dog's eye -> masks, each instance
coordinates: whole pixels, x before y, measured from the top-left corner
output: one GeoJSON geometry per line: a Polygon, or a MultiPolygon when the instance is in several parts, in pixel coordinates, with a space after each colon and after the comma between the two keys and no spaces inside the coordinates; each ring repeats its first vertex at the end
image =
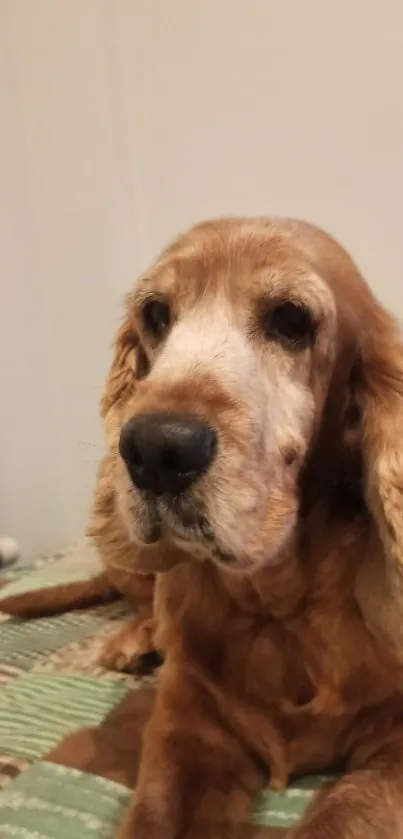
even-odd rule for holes
{"type": "Polygon", "coordinates": [[[286,302],[278,305],[266,314],[264,320],[264,327],[267,337],[278,339],[299,348],[305,347],[312,343],[315,335],[315,324],[310,313],[306,308],[290,302],[286,302]]]}
{"type": "Polygon", "coordinates": [[[157,338],[161,338],[169,327],[170,323],[170,309],[168,304],[163,301],[154,299],[146,302],[143,308],[143,317],[145,326],[148,332],[157,338]]]}

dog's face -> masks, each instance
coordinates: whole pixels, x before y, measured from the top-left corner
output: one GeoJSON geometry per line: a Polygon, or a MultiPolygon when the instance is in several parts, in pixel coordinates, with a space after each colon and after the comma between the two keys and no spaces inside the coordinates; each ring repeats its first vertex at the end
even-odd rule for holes
{"type": "Polygon", "coordinates": [[[116,430],[120,433],[120,455],[116,478],[119,508],[131,539],[142,544],[166,539],[196,556],[209,557],[231,569],[248,569],[276,561],[293,532],[299,509],[299,474],[320,421],[335,361],[338,324],[336,299],[325,278],[318,273],[308,253],[288,229],[232,221],[200,226],[174,244],[155,267],[138,282],[128,304],[137,344],[132,357],[134,386],[125,398],[116,430]]]}
{"type": "Polygon", "coordinates": [[[280,562],[285,547],[293,540],[301,502],[301,477],[323,432],[330,405],[332,415],[340,418],[319,454],[325,459],[341,445],[334,435],[349,435],[347,418],[351,404],[350,375],[355,362],[350,347],[364,341],[360,322],[375,317],[372,333],[380,326],[379,309],[347,254],[329,236],[299,222],[224,220],[200,225],[176,241],[137,285],[128,300],[127,317],[118,336],[114,361],[102,405],[111,448],[116,453],[115,492],[119,511],[131,541],[140,544],[169,543],[196,558],[211,560],[230,570],[247,571],[280,562]]]}

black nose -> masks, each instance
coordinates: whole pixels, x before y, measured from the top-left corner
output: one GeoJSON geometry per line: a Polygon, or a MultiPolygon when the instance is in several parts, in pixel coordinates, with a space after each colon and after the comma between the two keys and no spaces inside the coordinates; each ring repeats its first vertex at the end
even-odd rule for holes
{"type": "Polygon", "coordinates": [[[122,429],[119,445],[120,454],[124,461],[134,485],[140,489],[157,494],[168,494],[177,495],[187,488],[208,469],[214,455],[217,439],[216,432],[191,414],[178,414],[163,412],[148,414],[142,414],[130,420],[122,429]]]}

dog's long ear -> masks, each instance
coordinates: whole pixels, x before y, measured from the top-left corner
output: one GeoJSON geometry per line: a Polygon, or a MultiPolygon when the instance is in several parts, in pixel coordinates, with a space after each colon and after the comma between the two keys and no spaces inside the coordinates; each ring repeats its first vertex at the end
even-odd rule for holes
{"type": "Polygon", "coordinates": [[[142,571],[137,560],[140,554],[129,538],[118,508],[116,497],[115,472],[118,459],[116,449],[124,419],[124,413],[128,402],[135,392],[138,380],[148,373],[148,362],[140,341],[134,321],[131,316],[131,296],[126,297],[124,318],[114,340],[112,359],[100,403],[100,411],[104,426],[109,451],[100,462],[87,534],[95,544],[100,558],[110,584],[134,603],[143,603],[152,600],[153,582],[149,567],[145,565],[142,574],[135,574],[136,569],[142,571]]]}
{"type": "MultiPolygon", "coordinates": [[[[386,637],[398,648],[403,642],[403,342],[401,332],[396,322],[374,301],[370,308],[366,332],[362,348],[361,381],[359,390],[362,430],[362,450],[366,501],[375,525],[373,542],[369,550],[369,562],[364,564],[358,581],[357,596],[364,615],[370,628],[386,637]]],[[[400,653],[403,659],[403,646],[400,653]]]]}
{"type": "Polygon", "coordinates": [[[135,326],[130,316],[130,301],[127,299],[125,316],[114,341],[112,362],[107,377],[100,403],[100,411],[105,427],[108,443],[112,445],[116,442],[116,434],[122,423],[121,415],[126,402],[134,392],[137,380],[145,375],[147,363],[139,341],[135,326]]]}

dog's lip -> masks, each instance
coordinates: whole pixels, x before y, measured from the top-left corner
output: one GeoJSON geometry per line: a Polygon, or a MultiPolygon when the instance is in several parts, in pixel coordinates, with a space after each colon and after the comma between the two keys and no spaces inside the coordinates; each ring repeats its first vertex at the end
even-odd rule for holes
{"type": "Polygon", "coordinates": [[[152,509],[154,519],[147,534],[147,544],[152,545],[164,539],[179,538],[190,545],[193,541],[217,567],[230,567],[236,565],[236,557],[223,549],[217,544],[207,518],[195,505],[183,508],[183,495],[176,496],[165,494],[159,497],[148,495],[147,501],[152,509]],[[203,539],[194,538],[197,530],[203,539]],[[175,517],[178,523],[178,532],[175,527],[175,517]]]}
{"type": "Polygon", "coordinates": [[[191,530],[197,528],[204,529],[207,525],[207,520],[196,504],[191,504],[187,503],[183,495],[171,495],[165,494],[157,500],[157,509],[161,521],[164,521],[167,513],[171,517],[174,515],[183,528],[191,530]]]}
{"type": "Polygon", "coordinates": [[[215,564],[219,567],[228,567],[236,565],[237,563],[236,557],[234,555],[223,550],[216,544],[212,548],[212,558],[215,564]]]}
{"type": "Polygon", "coordinates": [[[160,541],[162,534],[162,529],[160,523],[156,523],[152,525],[147,533],[146,544],[151,545],[156,543],[160,541]]]}
{"type": "Polygon", "coordinates": [[[235,557],[231,554],[224,552],[219,549],[217,549],[217,554],[219,563],[229,564],[233,564],[235,561],[235,557]]]}

